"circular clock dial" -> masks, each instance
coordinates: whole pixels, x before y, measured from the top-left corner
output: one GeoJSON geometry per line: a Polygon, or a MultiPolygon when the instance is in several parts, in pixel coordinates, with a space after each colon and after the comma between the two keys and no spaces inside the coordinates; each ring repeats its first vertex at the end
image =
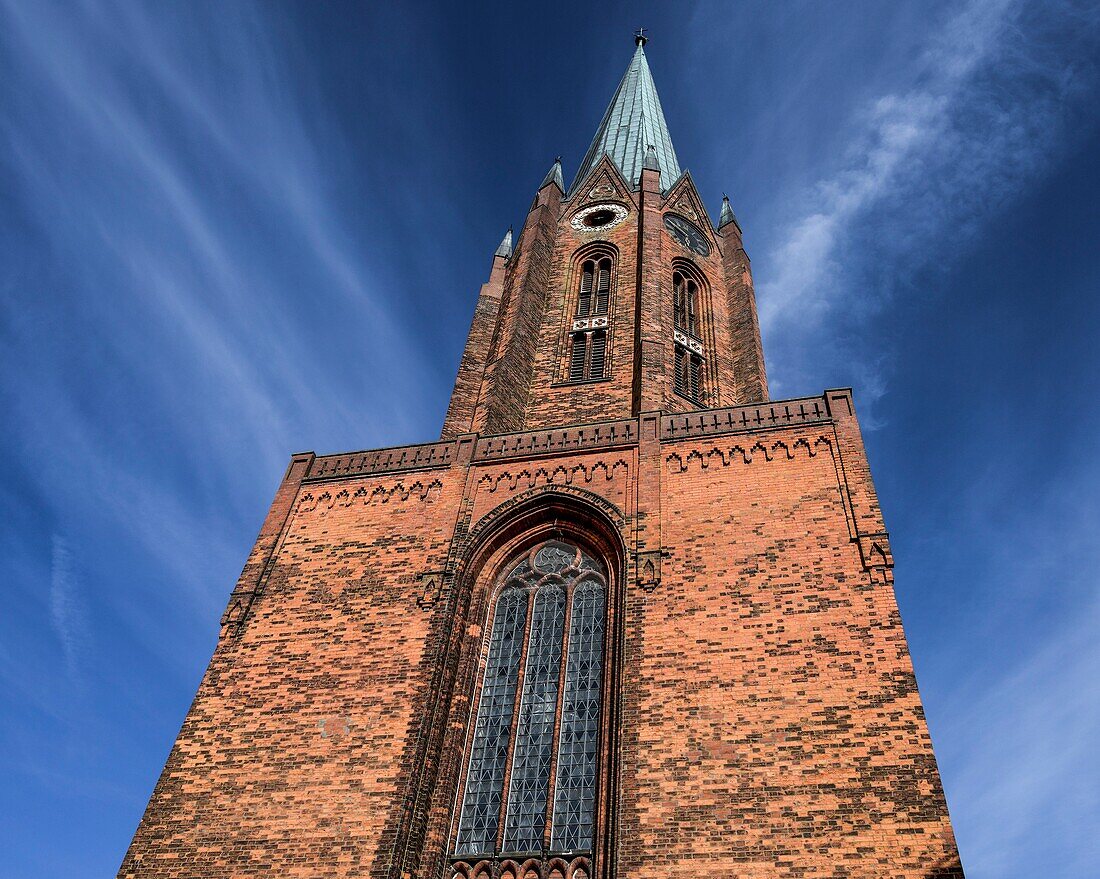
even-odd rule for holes
{"type": "Polygon", "coordinates": [[[705,234],[691,222],[677,215],[668,214],[664,216],[664,223],[667,230],[677,242],[699,254],[705,256],[709,254],[710,246],[705,234]]]}
{"type": "Polygon", "coordinates": [[[573,218],[571,222],[572,227],[579,231],[602,231],[618,225],[627,215],[627,209],[618,204],[608,203],[588,206],[577,213],[573,218]]]}

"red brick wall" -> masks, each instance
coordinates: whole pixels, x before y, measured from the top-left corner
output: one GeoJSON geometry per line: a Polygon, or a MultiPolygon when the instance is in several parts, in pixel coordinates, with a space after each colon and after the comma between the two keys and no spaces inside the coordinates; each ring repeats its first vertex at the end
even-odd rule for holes
{"type": "Polygon", "coordinates": [[[296,455],[230,603],[220,642],[118,875],[170,877],[320,876],[441,877],[486,615],[486,578],[515,541],[565,526],[624,553],[616,575],[608,702],[622,713],[607,716],[596,876],[949,877],[962,874],[892,591],[890,554],[848,391],[831,391],[822,397],[680,415],[652,415],[606,424],[317,458],[296,455]]]}
{"type": "MultiPolygon", "coordinates": [[[[706,406],[714,408],[767,399],[767,389],[751,275],[740,235],[732,223],[716,234],[690,176],[677,181],[661,180],[656,172],[644,171],[639,191],[627,186],[612,163],[605,159],[567,200],[553,183],[539,191],[498,290],[499,308],[492,315],[479,304],[442,434],[447,438],[467,430],[490,434],[626,417],[645,411],[691,411],[699,407],[673,391],[673,318],[672,273],[677,262],[692,266],[703,281],[702,336],[706,366],[706,406]],[[578,384],[566,382],[579,250],[600,241],[617,253],[608,335],[608,370],[603,380],[578,384]],[[663,227],[663,215],[669,211],[685,216],[711,237],[711,252],[705,257],[679,245],[663,227]],[[570,222],[584,206],[611,201],[629,208],[624,221],[607,231],[576,230],[570,222]],[[483,338],[491,321],[495,324],[487,354],[483,338]]],[[[496,273],[487,288],[497,289],[496,273]]]]}

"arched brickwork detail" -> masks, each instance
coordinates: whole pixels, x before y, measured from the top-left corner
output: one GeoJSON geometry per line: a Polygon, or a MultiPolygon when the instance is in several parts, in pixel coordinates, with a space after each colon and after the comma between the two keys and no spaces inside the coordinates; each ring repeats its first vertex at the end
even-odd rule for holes
{"type": "MultiPolygon", "coordinates": [[[[621,623],[622,592],[626,581],[626,549],[622,536],[625,518],[615,505],[591,492],[571,486],[539,486],[507,501],[487,513],[469,532],[454,566],[452,591],[456,601],[456,630],[465,633],[457,660],[457,671],[448,720],[443,762],[452,768],[438,799],[455,805],[461,802],[466,768],[468,736],[476,710],[478,684],[491,627],[489,618],[502,567],[527,549],[549,539],[575,544],[607,565],[608,579],[603,668],[605,672],[601,686],[602,710],[598,747],[592,859],[582,858],[588,878],[593,876],[592,866],[608,863],[614,801],[615,767],[610,755],[615,754],[616,716],[622,634],[621,623]]],[[[527,879],[528,875],[572,877],[577,860],[526,861],[521,865],[501,859],[494,867],[499,879],[506,875],[527,879]]],[[[450,817],[447,852],[452,852],[459,812],[456,807],[450,817]]],[[[610,867],[600,867],[606,876],[610,867]]]]}
{"type": "MultiPolygon", "coordinates": [[[[701,342],[702,351],[698,353],[702,360],[701,392],[699,400],[700,404],[713,406],[720,398],[717,363],[718,349],[714,320],[715,314],[712,286],[706,273],[693,261],[681,258],[672,260],[667,283],[667,307],[675,313],[676,276],[680,275],[697,286],[695,297],[697,304],[696,326],[690,332],[677,326],[674,313],[672,323],[678,338],[673,347],[682,347],[689,355],[695,351],[690,342],[685,346],[679,343],[679,334],[686,332],[701,342]]],[[[675,359],[670,372],[670,389],[675,387],[675,359]]]]}
{"type": "MultiPolygon", "coordinates": [[[[571,256],[562,293],[562,316],[558,347],[558,379],[562,381],[577,380],[570,372],[576,336],[590,336],[594,333],[603,335],[603,365],[600,369],[601,377],[608,375],[613,356],[615,341],[614,327],[620,281],[621,265],[619,249],[608,241],[600,240],[580,246],[571,256]],[[600,281],[601,270],[606,270],[606,287],[602,289],[600,281]],[[591,270],[586,277],[586,268],[591,270]]],[[[585,379],[590,377],[585,370],[585,379]]]]}

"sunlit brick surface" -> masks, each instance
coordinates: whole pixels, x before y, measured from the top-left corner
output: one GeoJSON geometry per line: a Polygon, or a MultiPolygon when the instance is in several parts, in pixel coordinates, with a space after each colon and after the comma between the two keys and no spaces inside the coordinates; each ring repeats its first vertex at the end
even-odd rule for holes
{"type": "MultiPolygon", "coordinates": [[[[892,589],[891,560],[848,391],[815,398],[824,417],[806,424],[729,430],[754,408],[721,413],[722,431],[639,418],[636,443],[510,460],[474,460],[474,438],[459,438],[445,450],[443,467],[315,478],[331,469],[325,460],[302,455],[293,461],[245,574],[231,598],[218,648],[120,872],[121,876],[449,876],[449,846],[472,692],[459,667],[480,662],[486,623],[476,573],[461,571],[461,554],[482,521],[506,520],[516,497],[592,496],[617,513],[627,564],[620,572],[615,639],[618,748],[601,753],[601,774],[614,764],[598,820],[595,876],[948,877],[961,873],[892,589]],[[657,553],[659,566],[641,570],[657,553]]],[[[416,448],[386,458],[394,466],[428,457],[416,448]]]]}

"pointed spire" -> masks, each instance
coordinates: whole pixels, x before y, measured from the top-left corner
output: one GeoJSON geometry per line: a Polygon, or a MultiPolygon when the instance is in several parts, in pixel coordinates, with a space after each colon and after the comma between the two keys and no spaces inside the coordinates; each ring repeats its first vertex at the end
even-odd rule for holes
{"type": "Polygon", "coordinates": [[[657,157],[655,148],[652,144],[648,144],[646,149],[645,158],[643,164],[643,170],[655,170],[660,171],[660,166],[657,157]]]}
{"type": "Polygon", "coordinates": [[[502,257],[506,259],[510,258],[513,252],[513,231],[511,226],[493,255],[496,257],[502,257]]]}
{"type": "Polygon", "coordinates": [[[681,177],[681,170],[671,140],[644,49],[648,39],[640,29],[635,35],[636,51],[611,101],[573,183],[573,189],[592,171],[606,153],[616,165],[627,181],[634,185],[638,183],[645,160],[648,145],[653,145],[658,165],[665,180],[671,182],[681,177]]]}
{"type": "Polygon", "coordinates": [[[561,160],[561,156],[555,158],[553,164],[540,185],[540,190],[551,183],[555,183],[564,194],[564,187],[561,160]]]}
{"type": "Polygon", "coordinates": [[[723,194],[723,198],[720,216],[718,226],[719,229],[732,222],[740,229],[739,225],[727,195],[723,194]]]}

